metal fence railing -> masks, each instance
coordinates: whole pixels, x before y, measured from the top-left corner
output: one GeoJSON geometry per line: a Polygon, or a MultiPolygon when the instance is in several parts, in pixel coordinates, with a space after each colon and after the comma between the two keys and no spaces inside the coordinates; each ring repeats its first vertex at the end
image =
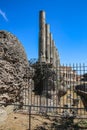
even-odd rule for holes
{"type": "MultiPolygon", "coordinates": [[[[63,126],[64,128],[67,127],[63,122],[64,120],[68,119],[72,121],[68,123],[72,124],[74,118],[87,118],[87,66],[83,64],[84,65],[79,64],[78,66],[78,64],[68,65],[63,65],[56,67],[52,66],[51,64],[47,64],[43,63],[44,64],[40,64],[37,62],[33,64],[31,64],[34,70],[34,74],[35,73],[32,79],[27,79],[28,88],[24,86],[24,88],[22,93],[23,99],[22,105],[20,108],[20,104],[16,102],[17,103],[6,103],[6,106],[14,106],[14,112],[17,114],[22,114],[26,116],[25,122],[26,121],[27,122],[26,127],[27,129],[32,130],[40,130],[44,128],[44,130],[56,130],[58,129],[62,130],[63,128],[61,129],[61,118],[62,120],[63,126]]],[[[0,102],[1,106],[5,106],[5,104],[1,103],[0,102]]],[[[26,130],[24,127],[23,130],[26,130]]]]}

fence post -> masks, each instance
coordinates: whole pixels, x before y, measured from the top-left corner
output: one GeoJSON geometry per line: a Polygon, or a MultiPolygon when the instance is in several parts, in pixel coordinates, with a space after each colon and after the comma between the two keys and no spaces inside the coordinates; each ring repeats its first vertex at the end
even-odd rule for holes
{"type": "Polygon", "coordinates": [[[31,106],[29,106],[29,130],[31,130],[31,106]]]}

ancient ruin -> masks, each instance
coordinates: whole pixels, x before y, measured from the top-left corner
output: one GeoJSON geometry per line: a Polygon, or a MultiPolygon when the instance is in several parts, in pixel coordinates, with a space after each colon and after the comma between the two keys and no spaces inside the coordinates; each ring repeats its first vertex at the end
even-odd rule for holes
{"type": "Polygon", "coordinates": [[[41,95],[45,95],[45,99],[46,98],[53,100],[52,97],[52,93],[55,93],[56,101],[58,104],[57,99],[59,102],[60,97],[64,95],[67,91],[66,86],[59,81],[59,71],[60,63],[59,54],[56,47],[55,42],[53,38],[52,34],[50,31],[50,25],[46,23],[45,17],[45,13],[44,11],[40,11],[39,22],[39,47],[38,54],[39,52],[38,61],[30,67],[29,63],[28,61],[23,47],[17,38],[12,34],[8,32],[4,31],[0,31],[0,102],[6,103],[10,103],[19,102],[22,106],[23,104],[23,103],[29,100],[28,97],[30,87],[31,85],[31,90],[32,90],[37,94],[41,95]],[[33,82],[33,86],[31,84],[30,86],[31,82],[33,82]]]}
{"type": "Polygon", "coordinates": [[[0,102],[5,103],[21,102],[22,104],[23,100],[23,93],[22,95],[24,88],[24,87],[28,87],[27,81],[30,76],[29,70],[30,70],[29,64],[23,47],[22,45],[14,35],[6,31],[0,31],[0,102]]]}
{"type": "Polygon", "coordinates": [[[34,82],[34,91],[36,94],[45,95],[46,97],[50,97],[53,103],[53,97],[54,99],[53,95],[52,97],[53,93],[55,93],[55,97],[57,97],[55,99],[58,105],[60,101],[60,97],[64,96],[65,95],[67,91],[66,87],[62,82],[61,84],[59,71],[60,67],[60,63],[59,52],[57,50],[54,39],[53,40],[53,36],[51,32],[50,31],[50,25],[46,23],[46,20],[45,11],[40,11],[39,16],[39,42],[38,49],[39,47],[38,52],[39,56],[38,57],[38,61],[32,66],[35,70],[35,74],[33,78],[34,82]]]}
{"type": "MultiPolygon", "coordinates": [[[[65,127],[67,123],[67,128],[71,127],[72,126],[73,127],[74,120],[77,116],[84,112],[84,116],[87,111],[87,70],[83,65],[82,67],[77,65],[75,66],[69,66],[65,66],[60,64],[60,59],[58,50],[57,50],[55,41],[52,34],[50,24],[47,24],[45,11],[40,11],[39,16],[39,28],[38,51],[38,59],[34,62],[31,63],[27,58],[25,51],[22,45],[18,39],[12,34],[10,32],[4,31],[0,31],[0,123],[6,121],[6,123],[10,122],[14,122],[14,126],[17,120],[22,123],[21,124],[21,128],[18,127],[18,130],[22,128],[23,126],[23,130],[26,128],[24,127],[34,130],[42,129],[46,128],[50,130],[51,129],[58,129],[60,125],[59,122],[59,118],[61,118],[62,123],[60,124],[64,123],[64,125],[63,130],[65,127]],[[34,128],[30,126],[31,124],[31,118],[33,122],[34,120],[38,121],[35,125],[34,128]],[[38,119],[39,118],[43,119],[40,116],[44,117],[44,123],[42,120],[42,124],[38,119]],[[28,122],[27,127],[24,123],[24,120],[28,122]],[[9,122],[7,117],[9,117],[10,116],[11,113],[10,121],[9,122]],[[27,116],[26,120],[23,115],[27,116]],[[49,121],[46,123],[47,119],[49,121]],[[19,115],[20,113],[20,117],[19,119],[19,115]],[[38,115],[37,119],[36,115],[38,115]],[[14,110],[14,115],[13,113],[14,110]]],[[[8,128],[8,124],[6,128],[11,129],[9,128],[11,127],[8,128]]],[[[62,129],[62,124],[61,127],[62,129]]]]}
{"type": "Polygon", "coordinates": [[[45,16],[45,12],[44,11],[40,11],[39,22],[39,62],[51,63],[54,67],[58,67],[58,65],[60,65],[59,53],[58,52],[56,47],[55,42],[53,38],[52,33],[50,31],[50,25],[46,23],[45,16]]]}

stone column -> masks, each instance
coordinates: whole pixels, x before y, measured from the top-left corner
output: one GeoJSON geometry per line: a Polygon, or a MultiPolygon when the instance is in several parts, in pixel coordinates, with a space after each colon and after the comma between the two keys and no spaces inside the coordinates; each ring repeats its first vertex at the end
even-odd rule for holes
{"type": "Polygon", "coordinates": [[[53,63],[53,67],[54,65],[54,40],[52,40],[52,53],[53,63]]]}
{"type": "Polygon", "coordinates": [[[45,62],[46,60],[46,53],[44,52],[46,52],[45,48],[46,50],[45,39],[45,12],[44,11],[40,11],[39,18],[39,61],[41,62],[45,62]]]}
{"type": "Polygon", "coordinates": [[[52,41],[52,34],[50,32],[50,63],[53,63],[53,57],[52,44],[53,44],[52,41]]]}
{"type": "Polygon", "coordinates": [[[57,76],[58,81],[60,77],[60,62],[58,50],[56,50],[56,64],[57,76]]]}
{"type": "Polygon", "coordinates": [[[59,54],[57,51],[57,54],[58,66],[60,65],[60,61],[59,54]]]}
{"type": "Polygon", "coordinates": [[[55,41],[53,39],[53,64],[55,68],[56,66],[56,57],[55,53],[56,53],[55,41]]]}
{"type": "Polygon", "coordinates": [[[58,67],[58,52],[56,47],[56,67],[58,67]]]}
{"type": "Polygon", "coordinates": [[[45,25],[46,33],[46,59],[47,63],[50,63],[50,34],[49,36],[50,29],[50,25],[48,24],[45,25]]]}
{"type": "Polygon", "coordinates": [[[59,56],[58,49],[56,49],[56,54],[57,66],[59,66],[60,65],[60,61],[59,56]]]}
{"type": "Polygon", "coordinates": [[[60,61],[58,51],[56,48],[56,66],[57,74],[57,78],[59,78],[59,77],[60,69],[59,71],[60,67],[59,69],[60,65],[60,61]]]}

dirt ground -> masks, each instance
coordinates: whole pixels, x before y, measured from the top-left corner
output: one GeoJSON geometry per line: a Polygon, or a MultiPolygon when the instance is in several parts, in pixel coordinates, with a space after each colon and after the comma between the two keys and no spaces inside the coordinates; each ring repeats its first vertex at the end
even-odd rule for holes
{"type": "MultiPolygon", "coordinates": [[[[12,114],[9,114],[7,118],[4,122],[0,123],[0,130],[28,130],[29,128],[29,116],[25,114],[14,113],[10,113],[12,114]]],[[[41,125],[42,123],[43,125],[43,121],[44,122],[50,123],[50,120],[45,118],[44,116],[42,119],[42,116],[38,116],[32,115],[31,120],[31,130],[34,130],[36,127],[41,125]]]]}
{"type": "MultiPolygon", "coordinates": [[[[4,122],[0,123],[0,130],[29,130],[29,116],[23,113],[24,114],[18,113],[10,113],[7,118],[4,122]]],[[[31,120],[31,130],[47,130],[52,130],[52,128],[50,129],[50,127],[53,123],[54,126],[57,122],[58,123],[55,118],[49,117],[51,118],[44,117],[46,116],[36,115],[32,115],[31,120]]],[[[84,121],[79,119],[79,125],[85,127],[85,125],[87,130],[87,120],[85,119],[84,121]]],[[[81,130],[83,129],[78,129],[78,126],[77,129],[71,129],[74,130],[81,130]]],[[[64,130],[62,129],[68,130],[63,127],[64,128],[58,130],[64,130]]],[[[75,122],[78,122],[78,120],[75,120],[75,122]]],[[[53,130],[55,130],[54,128],[53,130]]]]}
{"type": "MultiPolygon", "coordinates": [[[[7,115],[6,121],[5,119],[3,122],[0,122],[0,130],[29,130],[29,122],[31,125],[31,130],[42,130],[40,129],[34,129],[37,128],[39,126],[43,126],[43,124],[46,125],[47,123],[46,130],[50,130],[49,126],[53,123],[54,123],[53,119],[45,117],[46,116],[38,115],[33,115],[31,116],[31,120],[29,119],[29,115],[28,115],[25,113],[18,113],[12,112],[8,114],[7,115]]],[[[68,91],[68,93],[62,98],[61,99],[61,104],[59,105],[63,106],[63,104],[66,104],[71,102],[69,101],[71,100],[67,99],[67,95],[70,94],[70,91],[68,91]]],[[[78,113],[82,115],[86,115],[87,117],[87,113],[85,110],[85,112],[81,110],[81,113],[79,110],[78,113]]],[[[87,123],[86,118],[83,123],[81,122],[83,121],[79,121],[83,124],[80,125],[85,125],[83,126],[87,125],[87,123]]],[[[83,105],[80,99],[78,106],[79,107],[83,107],[83,105]]],[[[11,111],[12,106],[10,107],[8,107],[6,111],[11,111]]],[[[72,93],[71,91],[72,97],[74,96],[74,98],[78,98],[77,97],[75,94],[73,96],[73,91],[72,93]]],[[[58,114],[59,113],[63,110],[61,109],[62,110],[58,110],[58,114]]]]}

